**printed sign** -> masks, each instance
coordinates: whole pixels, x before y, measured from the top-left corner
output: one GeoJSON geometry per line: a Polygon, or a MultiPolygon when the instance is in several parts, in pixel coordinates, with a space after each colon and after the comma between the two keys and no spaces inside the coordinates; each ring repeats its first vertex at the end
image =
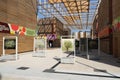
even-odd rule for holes
{"type": "Polygon", "coordinates": [[[10,30],[8,24],[1,22],[0,23],[0,32],[5,33],[10,33],[10,30]]]}
{"type": "Polygon", "coordinates": [[[62,50],[63,52],[74,51],[74,47],[75,49],[74,44],[74,39],[63,39],[61,40],[62,42],[62,46],[61,44],[62,50]]]}
{"type": "Polygon", "coordinates": [[[92,40],[93,39],[88,39],[88,49],[98,49],[98,39],[92,40]]]}
{"type": "Polygon", "coordinates": [[[25,35],[26,31],[26,28],[22,26],[20,26],[13,24],[9,24],[10,26],[10,33],[12,34],[25,35]]]}
{"type": "Polygon", "coordinates": [[[15,24],[11,24],[0,22],[0,32],[5,33],[15,34],[20,35],[24,35],[31,36],[35,36],[36,32],[35,34],[35,30],[32,30],[32,29],[21,26],[19,26],[15,24]]]}
{"type": "Polygon", "coordinates": [[[26,29],[26,35],[29,36],[35,36],[35,30],[34,30],[27,28],[26,29]]]}
{"type": "Polygon", "coordinates": [[[48,40],[55,40],[56,39],[56,35],[54,34],[48,34],[47,37],[48,40]]]}
{"type": "Polygon", "coordinates": [[[16,47],[16,39],[5,39],[4,42],[4,49],[15,49],[16,47]]]}

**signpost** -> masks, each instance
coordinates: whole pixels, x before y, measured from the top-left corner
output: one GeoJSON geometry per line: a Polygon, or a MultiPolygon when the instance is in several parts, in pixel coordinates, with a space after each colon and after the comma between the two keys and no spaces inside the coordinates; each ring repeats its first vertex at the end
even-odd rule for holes
{"type": "MultiPolygon", "coordinates": [[[[18,57],[18,40],[17,36],[7,36],[3,37],[3,56],[1,57],[9,56],[5,54],[5,50],[15,50],[15,55],[9,55],[12,56],[16,56],[12,58],[15,58],[17,61],[18,57]]],[[[6,58],[7,60],[7,57],[6,58]]]]}
{"type": "Polygon", "coordinates": [[[88,49],[87,52],[87,58],[90,59],[99,59],[100,57],[100,39],[99,38],[93,39],[88,38],[87,45],[88,45],[87,48],[88,49]]]}
{"type": "Polygon", "coordinates": [[[75,61],[75,40],[73,36],[62,36],[61,39],[61,52],[62,50],[61,54],[62,52],[61,57],[61,63],[73,63],[74,65],[75,61]]]}
{"type": "Polygon", "coordinates": [[[35,37],[34,40],[34,45],[33,52],[34,50],[33,56],[36,57],[45,57],[46,55],[46,51],[45,53],[46,49],[46,38],[35,37]]]}

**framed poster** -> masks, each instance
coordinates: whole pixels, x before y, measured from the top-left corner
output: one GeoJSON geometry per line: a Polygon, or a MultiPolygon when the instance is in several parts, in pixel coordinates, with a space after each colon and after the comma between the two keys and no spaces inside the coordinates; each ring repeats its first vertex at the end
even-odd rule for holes
{"type": "Polygon", "coordinates": [[[76,63],[75,62],[75,38],[71,36],[62,36],[61,39],[61,52],[62,50],[61,59],[61,63],[72,64],[76,63]]]}
{"type": "Polygon", "coordinates": [[[35,48],[41,50],[43,50],[45,47],[45,40],[41,38],[42,39],[35,39],[35,48]]]}
{"type": "Polygon", "coordinates": [[[46,49],[46,39],[45,38],[35,37],[34,40],[34,49],[33,47],[34,51],[33,56],[36,57],[45,57],[46,51],[45,53],[46,49]]]}
{"type": "Polygon", "coordinates": [[[98,39],[88,39],[88,49],[98,49],[98,39]]]}
{"type": "Polygon", "coordinates": [[[74,51],[74,47],[75,43],[74,45],[74,39],[62,39],[62,46],[61,44],[62,50],[63,52],[74,51]]]}
{"type": "Polygon", "coordinates": [[[16,49],[16,39],[5,39],[4,42],[4,49],[16,49]]]}
{"type": "Polygon", "coordinates": [[[87,53],[87,58],[90,59],[94,59],[99,60],[100,58],[100,39],[98,38],[94,39],[88,38],[88,44],[87,42],[88,45],[87,50],[88,48],[87,53]]]}
{"type": "Polygon", "coordinates": [[[3,56],[8,56],[5,54],[5,50],[7,50],[11,49],[15,50],[15,55],[9,55],[11,56],[15,56],[13,58],[17,60],[18,58],[18,37],[16,36],[7,36],[3,37],[3,56]]]}

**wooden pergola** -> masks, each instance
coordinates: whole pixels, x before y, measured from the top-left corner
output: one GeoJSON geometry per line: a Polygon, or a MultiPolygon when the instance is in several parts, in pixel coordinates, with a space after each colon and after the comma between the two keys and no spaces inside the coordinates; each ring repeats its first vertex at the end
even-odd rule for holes
{"type": "Polygon", "coordinates": [[[97,12],[98,7],[100,2],[100,0],[38,0],[38,12],[40,13],[40,17],[43,16],[43,18],[46,17],[54,17],[60,20],[61,22],[69,27],[72,27],[73,26],[78,29],[87,29],[92,27],[93,21],[95,16],[97,12]]]}

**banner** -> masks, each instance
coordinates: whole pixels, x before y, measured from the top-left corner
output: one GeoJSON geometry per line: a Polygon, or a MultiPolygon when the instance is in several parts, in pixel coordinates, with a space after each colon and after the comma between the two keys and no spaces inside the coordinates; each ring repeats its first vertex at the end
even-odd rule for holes
{"type": "Polygon", "coordinates": [[[34,32],[36,31],[28,28],[26,28],[26,35],[29,36],[35,36],[36,33],[34,32]]]}
{"type": "Polygon", "coordinates": [[[113,22],[113,27],[114,25],[113,30],[114,31],[116,31],[114,32],[119,31],[120,31],[120,17],[116,18],[113,22]]]}
{"type": "Polygon", "coordinates": [[[32,29],[21,26],[15,25],[17,24],[12,24],[0,22],[0,32],[5,33],[14,34],[21,35],[34,36],[35,36],[36,32],[35,34],[35,30],[32,30],[32,29]]]}
{"type": "Polygon", "coordinates": [[[25,35],[26,31],[26,28],[22,26],[20,26],[13,24],[9,24],[10,28],[10,34],[16,34],[21,35],[25,35]]]}
{"type": "Polygon", "coordinates": [[[48,40],[55,40],[56,38],[56,34],[48,34],[47,37],[48,40]]]}
{"type": "Polygon", "coordinates": [[[10,29],[8,24],[6,23],[0,22],[0,32],[3,33],[10,33],[10,29]]]}
{"type": "Polygon", "coordinates": [[[62,50],[63,52],[74,51],[75,45],[74,47],[75,43],[74,45],[74,39],[63,39],[61,40],[61,44],[62,50]]]}

